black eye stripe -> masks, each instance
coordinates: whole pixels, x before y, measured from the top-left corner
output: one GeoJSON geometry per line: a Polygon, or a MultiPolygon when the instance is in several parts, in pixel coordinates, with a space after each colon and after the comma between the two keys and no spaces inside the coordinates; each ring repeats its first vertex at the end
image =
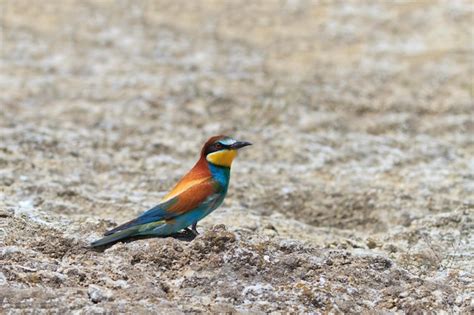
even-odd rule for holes
{"type": "Polygon", "coordinates": [[[230,147],[229,145],[225,145],[219,142],[218,142],[209,146],[206,151],[206,155],[223,149],[229,149],[230,147]]]}
{"type": "Polygon", "coordinates": [[[225,149],[229,148],[229,146],[223,144],[218,142],[218,143],[213,144],[212,146],[214,150],[218,150],[225,149]]]}

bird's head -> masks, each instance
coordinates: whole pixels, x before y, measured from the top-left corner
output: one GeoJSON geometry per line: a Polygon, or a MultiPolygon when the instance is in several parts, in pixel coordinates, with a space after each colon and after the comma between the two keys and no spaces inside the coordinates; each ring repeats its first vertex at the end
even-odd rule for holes
{"type": "Polygon", "coordinates": [[[230,137],[221,135],[212,137],[207,141],[202,150],[202,156],[204,156],[208,162],[219,166],[230,167],[234,158],[235,158],[239,149],[252,144],[250,142],[238,141],[230,137]]]}

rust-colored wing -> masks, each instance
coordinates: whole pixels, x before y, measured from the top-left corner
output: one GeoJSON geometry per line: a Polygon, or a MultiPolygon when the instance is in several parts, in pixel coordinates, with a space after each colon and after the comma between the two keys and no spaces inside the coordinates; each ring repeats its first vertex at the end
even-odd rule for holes
{"type": "Polygon", "coordinates": [[[107,235],[138,225],[145,224],[162,220],[171,219],[189,211],[193,210],[201,206],[207,206],[207,203],[215,199],[215,195],[220,191],[220,185],[211,178],[204,181],[196,183],[172,198],[146,211],[140,216],[105,233],[107,235]]]}

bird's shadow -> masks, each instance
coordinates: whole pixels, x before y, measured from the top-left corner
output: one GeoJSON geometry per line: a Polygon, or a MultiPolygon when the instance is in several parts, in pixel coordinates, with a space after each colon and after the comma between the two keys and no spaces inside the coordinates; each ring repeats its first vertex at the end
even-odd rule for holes
{"type": "Polygon", "coordinates": [[[100,246],[95,247],[89,246],[88,248],[93,251],[100,252],[102,252],[113,245],[120,242],[125,243],[129,243],[137,240],[155,238],[166,238],[170,237],[181,241],[189,242],[195,239],[197,235],[192,232],[193,231],[187,230],[183,230],[185,231],[173,234],[172,234],[168,236],[136,236],[130,237],[126,239],[118,240],[114,242],[100,246]]]}

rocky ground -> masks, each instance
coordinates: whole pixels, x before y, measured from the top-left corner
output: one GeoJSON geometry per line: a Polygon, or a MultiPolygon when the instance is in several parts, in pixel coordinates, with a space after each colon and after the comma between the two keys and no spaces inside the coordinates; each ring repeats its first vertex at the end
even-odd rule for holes
{"type": "Polygon", "coordinates": [[[474,57],[473,4],[469,1],[375,3],[296,1],[48,1],[4,0],[0,4],[0,313],[67,313],[75,311],[91,313],[298,312],[345,313],[435,310],[459,313],[473,313],[474,219],[474,57]],[[209,136],[222,133],[255,143],[243,151],[234,164],[228,197],[221,208],[200,223],[201,235],[189,243],[171,238],[119,243],[101,252],[86,247],[106,230],[154,205],[195,161],[202,144],[209,136]]]}

